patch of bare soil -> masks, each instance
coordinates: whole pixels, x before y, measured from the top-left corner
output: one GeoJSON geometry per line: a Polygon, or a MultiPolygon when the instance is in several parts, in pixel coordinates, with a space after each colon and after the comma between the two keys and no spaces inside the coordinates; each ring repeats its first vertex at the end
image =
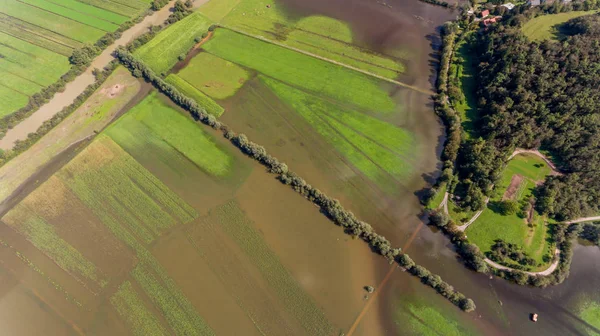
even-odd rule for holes
{"type": "Polygon", "coordinates": [[[221,88],[225,85],[224,84],[219,82],[212,81],[211,82],[207,82],[203,85],[206,87],[211,88],[221,88]]]}
{"type": "Polygon", "coordinates": [[[118,83],[113,86],[108,88],[101,89],[101,93],[110,99],[114,98],[120,94],[121,93],[122,93],[125,87],[123,84],[118,83]]]}
{"type": "Polygon", "coordinates": [[[515,195],[519,189],[520,186],[524,179],[524,177],[518,174],[516,174],[512,176],[510,184],[503,196],[503,200],[510,200],[514,199],[515,195]]]}

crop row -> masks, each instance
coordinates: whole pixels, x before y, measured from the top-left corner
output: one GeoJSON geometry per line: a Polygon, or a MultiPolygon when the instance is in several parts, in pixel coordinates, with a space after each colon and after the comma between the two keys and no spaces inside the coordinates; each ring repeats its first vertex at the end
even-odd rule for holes
{"type": "Polygon", "coordinates": [[[133,1],[135,0],[126,1],[126,3],[121,3],[117,1],[91,0],[78,0],[78,1],[109,11],[125,16],[130,17],[134,17],[140,14],[143,10],[149,8],[148,3],[144,3],[140,1],[133,1]]]}
{"type": "MultiPolygon", "coordinates": [[[[41,9],[71,20],[77,22],[108,32],[114,31],[118,28],[118,24],[110,22],[96,16],[88,15],[82,11],[82,9],[75,10],[67,7],[68,3],[61,3],[60,5],[44,0],[19,0],[22,2],[31,6],[32,8],[41,9]]],[[[108,15],[103,16],[111,16],[109,14],[117,15],[101,10],[79,2],[80,7],[95,9],[96,11],[95,15],[101,15],[97,12],[107,13],[108,15]]],[[[120,17],[125,19],[123,22],[128,18],[120,17]]]]}

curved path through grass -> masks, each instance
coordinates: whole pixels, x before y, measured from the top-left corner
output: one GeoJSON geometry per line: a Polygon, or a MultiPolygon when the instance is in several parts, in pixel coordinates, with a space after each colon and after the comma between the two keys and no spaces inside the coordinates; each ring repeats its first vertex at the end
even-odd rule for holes
{"type": "MultiPolygon", "coordinates": [[[[553,263],[545,270],[537,272],[532,272],[524,271],[524,273],[534,276],[540,275],[545,276],[549,275],[555,271],[560,261],[560,249],[556,248],[555,251],[555,259],[553,263]]],[[[499,264],[485,257],[485,262],[489,265],[497,269],[511,271],[516,271],[515,269],[505,266],[499,264]]]]}

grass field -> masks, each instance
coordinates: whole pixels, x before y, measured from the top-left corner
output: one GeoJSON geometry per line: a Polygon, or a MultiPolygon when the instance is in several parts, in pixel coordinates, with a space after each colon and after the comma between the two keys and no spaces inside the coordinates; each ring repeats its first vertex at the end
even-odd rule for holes
{"type": "Polygon", "coordinates": [[[400,61],[365,48],[360,47],[355,39],[349,26],[344,22],[325,16],[312,16],[302,18],[285,10],[282,4],[275,1],[253,0],[235,0],[221,1],[213,0],[201,7],[200,11],[215,21],[234,28],[256,35],[264,36],[290,46],[308,51],[312,53],[392,79],[397,78],[405,69],[400,61]]]}
{"type": "Polygon", "coordinates": [[[260,72],[268,76],[291,85],[305,89],[317,94],[327,96],[342,102],[350,103],[366,110],[385,113],[394,111],[395,105],[385,90],[381,89],[380,83],[360,73],[296,52],[225,29],[217,29],[213,38],[203,45],[203,48],[212,54],[233,62],[260,72]]]}
{"type": "Polygon", "coordinates": [[[70,69],[68,58],[75,49],[94,43],[105,34],[117,30],[119,26],[149,8],[149,2],[138,0],[120,4],[113,1],[89,0],[0,0],[0,98],[3,103],[0,107],[0,117],[6,116],[27,105],[30,97],[45,87],[54,83],[70,69]]]}
{"type": "Polygon", "coordinates": [[[261,78],[275,93],[279,97],[297,112],[323,137],[359,170],[385,190],[392,192],[396,188],[394,181],[401,181],[412,173],[411,156],[411,151],[414,150],[415,142],[412,134],[403,129],[377,119],[368,115],[347,109],[269,78],[261,78]]]}
{"type": "Polygon", "coordinates": [[[455,58],[449,69],[449,81],[453,81],[459,85],[464,95],[464,100],[451,102],[460,116],[465,138],[470,138],[475,130],[475,123],[477,116],[477,105],[475,92],[476,88],[475,77],[476,67],[468,43],[463,40],[461,45],[457,46],[455,58]]]}
{"type": "Polygon", "coordinates": [[[221,116],[224,112],[224,109],[217,103],[212,99],[182,78],[176,74],[170,74],[165,80],[169,83],[173,85],[182,93],[188,97],[194,99],[198,104],[200,106],[206,109],[206,112],[213,115],[217,117],[221,116]]]}
{"type": "Polygon", "coordinates": [[[528,154],[521,154],[514,157],[504,170],[501,180],[495,188],[500,194],[491,198],[488,206],[477,220],[467,229],[466,233],[471,241],[480,247],[483,252],[488,252],[496,239],[501,239],[506,242],[515,244],[540,264],[544,265],[543,256],[552,256],[552,249],[549,242],[548,228],[544,217],[534,211],[531,224],[528,226],[527,219],[519,217],[517,214],[504,216],[499,213],[494,208],[494,204],[506,197],[505,191],[512,187],[513,194],[510,198],[518,202],[520,207],[528,201],[536,184],[544,179],[551,171],[545,162],[537,156],[528,154]],[[520,176],[524,178],[518,186],[510,184],[514,176],[520,176]]]}
{"type": "Polygon", "coordinates": [[[185,55],[194,46],[196,38],[207,32],[212,22],[199,13],[194,13],[161,32],[149,42],[136,51],[135,55],[139,57],[153,70],[157,73],[166,73],[176,64],[180,55],[185,55]]]}
{"type": "Polygon", "coordinates": [[[158,141],[166,143],[171,148],[184,155],[201,169],[214,176],[222,177],[228,174],[231,168],[232,160],[229,154],[220,147],[192,120],[176,111],[173,107],[168,106],[153,93],[116,122],[106,132],[119,143],[133,145],[138,141],[144,142],[149,141],[154,142],[158,141]]]}
{"type": "MultiPolygon", "coordinates": [[[[600,303],[593,301],[589,301],[588,303],[584,304],[579,313],[579,317],[589,324],[595,328],[600,329],[600,303]]],[[[591,336],[600,335],[592,331],[589,331],[589,335],[591,336]]]]}
{"type": "Polygon", "coordinates": [[[138,295],[130,282],[127,281],[120,285],[117,291],[110,299],[111,304],[115,307],[118,313],[131,327],[131,330],[135,336],[143,336],[168,335],[165,329],[160,323],[160,322],[145,305],[138,295]]]}
{"type": "Polygon", "coordinates": [[[180,71],[177,75],[191,85],[207,95],[216,99],[224,99],[233,95],[245,82],[249,76],[247,72],[242,68],[235,64],[208,53],[202,52],[195,56],[185,68],[180,71]]]}
{"type": "Polygon", "coordinates": [[[549,39],[558,40],[560,34],[558,30],[558,26],[574,18],[585,15],[590,15],[596,13],[596,9],[591,11],[576,11],[554,14],[542,15],[530,20],[523,25],[522,30],[525,35],[532,40],[536,40],[539,41],[549,39]]]}

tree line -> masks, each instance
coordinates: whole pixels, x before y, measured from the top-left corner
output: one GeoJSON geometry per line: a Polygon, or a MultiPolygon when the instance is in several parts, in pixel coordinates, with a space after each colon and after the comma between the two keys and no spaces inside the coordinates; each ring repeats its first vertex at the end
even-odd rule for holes
{"type": "Polygon", "coordinates": [[[287,185],[319,207],[323,213],[335,223],[343,227],[346,233],[363,240],[369,244],[373,251],[383,256],[391,263],[395,262],[417,277],[462,309],[468,312],[475,309],[475,305],[472,299],[466,297],[444,281],[437,275],[433,274],[423,267],[415,264],[413,260],[399,248],[393,248],[388,240],[375,232],[371,225],[358,219],[354,214],[343,207],[338,200],[329,197],[319,190],[309,184],[302,178],[290,170],[287,165],[268,153],[265,148],[251,141],[243,134],[238,134],[209,114],[192,99],[179,92],[176,88],[163,80],[161,76],[156,75],[145,63],[134,57],[126,48],[118,48],[115,54],[121,63],[131,71],[134,76],[143,77],[174,102],[189,112],[193,118],[221,131],[226,138],[247,155],[267,167],[269,172],[277,175],[278,180],[287,185]]]}

